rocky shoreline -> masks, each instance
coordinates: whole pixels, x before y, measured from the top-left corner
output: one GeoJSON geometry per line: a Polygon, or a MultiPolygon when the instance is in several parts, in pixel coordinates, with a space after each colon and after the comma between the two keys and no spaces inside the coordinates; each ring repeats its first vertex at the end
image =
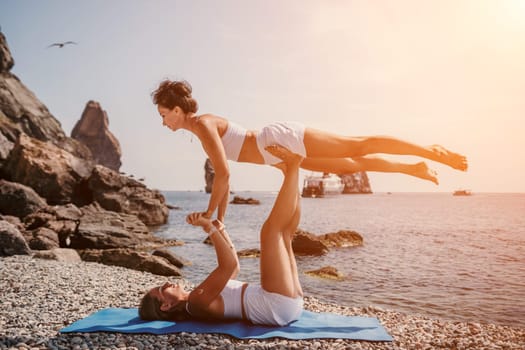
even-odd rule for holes
{"type": "MultiPolygon", "coordinates": [[[[305,306],[308,310],[377,317],[394,338],[393,342],[367,342],[336,339],[295,341],[275,338],[264,340],[239,340],[226,335],[185,333],[159,336],[144,334],[87,333],[77,334],[58,334],[59,330],[67,325],[100,309],[110,307],[136,307],[142,294],[149,288],[166,280],[166,278],[148,273],[87,262],[67,263],[18,255],[0,259],[0,349],[178,349],[182,348],[199,349],[404,349],[523,349],[525,345],[525,329],[473,322],[454,322],[384,310],[374,307],[359,308],[326,303],[312,297],[306,297],[305,306]]],[[[189,282],[183,281],[190,287],[189,282]]]]}

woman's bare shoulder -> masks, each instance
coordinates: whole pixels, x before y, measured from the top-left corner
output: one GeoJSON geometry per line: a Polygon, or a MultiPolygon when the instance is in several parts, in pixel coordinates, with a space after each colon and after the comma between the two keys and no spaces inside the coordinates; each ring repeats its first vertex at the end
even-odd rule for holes
{"type": "Polygon", "coordinates": [[[218,130],[221,135],[228,126],[228,121],[226,118],[212,114],[203,114],[198,116],[197,124],[200,128],[209,129],[207,130],[214,129],[218,130]]]}

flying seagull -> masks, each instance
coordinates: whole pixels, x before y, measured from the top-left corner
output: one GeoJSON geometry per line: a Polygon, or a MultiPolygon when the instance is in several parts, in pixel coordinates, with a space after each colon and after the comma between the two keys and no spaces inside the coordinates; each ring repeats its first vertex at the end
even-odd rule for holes
{"type": "Polygon", "coordinates": [[[48,48],[51,47],[56,46],[60,48],[64,47],[66,45],[70,44],[74,44],[76,45],[77,43],[73,41],[66,41],[68,42],[64,42],[54,43],[48,46],[48,48]]]}

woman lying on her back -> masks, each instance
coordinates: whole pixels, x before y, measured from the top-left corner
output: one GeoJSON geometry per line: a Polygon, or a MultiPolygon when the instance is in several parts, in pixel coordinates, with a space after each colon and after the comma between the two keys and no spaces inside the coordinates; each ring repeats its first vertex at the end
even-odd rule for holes
{"type": "Polygon", "coordinates": [[[235,280],[239,269],[239,263],[235,249],[222,223],[217,220],[212,221],[200,213],[190,214],[187,218],[188,223],[202,227],[212,240],[217,255],[218,265],[200,285],[190,292],[185,291],[180,285],[169,283],[153,288],[143,297],[139,310],[140,318],[148,320],[158,319],[167,320],[177,320],[190,318],[205,319],[218,319],[229,318],[246,320],[255,324],[272,325],[285,325],[299,318],[303,307],[303,294],[298,275],[295,258],[292,250],[291,241],[300,221],[300,200],[298,188],[299,168],[303,158],[280,146],[270,146],[265,149],[273,155],[283,160],[277,167],[283,171],[284,179],[271,212],[260,231],[260,285],[250,284],[235,280]]]}

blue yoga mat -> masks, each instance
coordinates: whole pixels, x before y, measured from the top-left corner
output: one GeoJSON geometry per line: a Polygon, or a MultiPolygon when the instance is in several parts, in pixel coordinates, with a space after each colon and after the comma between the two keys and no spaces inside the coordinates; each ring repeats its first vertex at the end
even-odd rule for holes
{"type": "Polygon", "coordinates": [[[304,310],[299,319],[283,327],[274,327],[253,325],[242,321],[226,321],[214,322],[192,321],[175,322],[163,321],[144,321],[140,319],[136,308],[108,308],[96,312],[83,319],[77,321],[61,330],[60,333],[81,332],[96,332],[100,331],[126,333],[141,333],[164,334],[182,332],[227,334],[240,339],[260,339],[278,337],[297,340],[302,339],[330,338],[375,341],[392,341],[393,339],[386,331],[377,319],[369,317],[345,316],[328,313],[315,313],[304,310]]]}

